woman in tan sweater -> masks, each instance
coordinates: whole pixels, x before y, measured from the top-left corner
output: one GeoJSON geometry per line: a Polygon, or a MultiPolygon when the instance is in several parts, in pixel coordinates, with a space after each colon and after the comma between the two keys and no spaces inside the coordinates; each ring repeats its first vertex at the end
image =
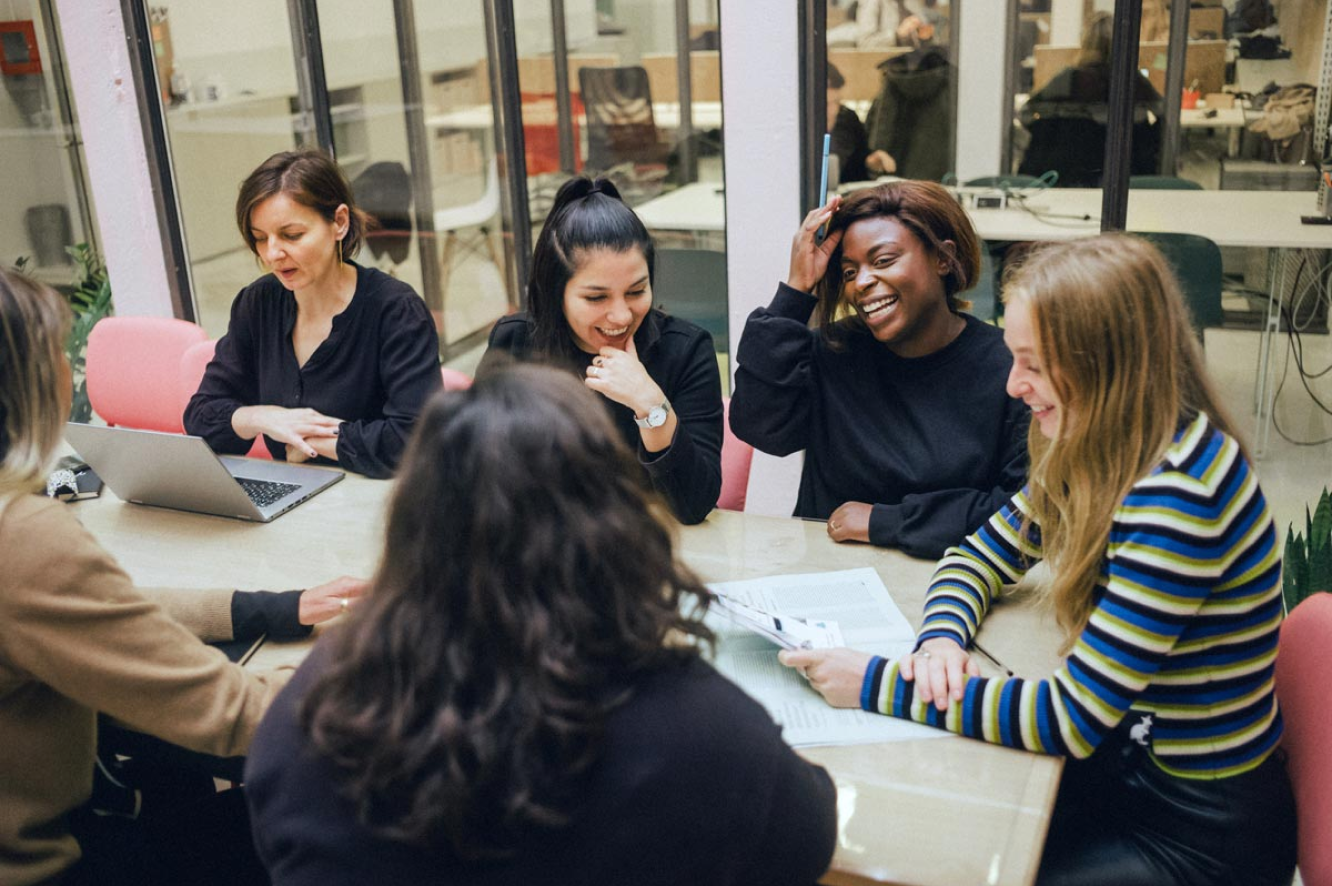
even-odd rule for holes
{"type": "Polygon", "coordinates": [[[0,607],[0,882],[9,886],[86,880],[96,858],[80,861],[80,848],[68,823],[91,794],[96,746],[96,714],[101,711],[132,727],[190,749],[223,756],[243,755],[266,707],[289,674],[258,676],[244,671],[198,639],[231,639],[239,615],[249,628],[300,631],[295,621],[308,625],[337,615],[345,597],[359,595],[362,583],[347,578],[289,595],[249,595],[229,590],[141,592],[63,504],[37,494],[61,437],[71,398],[71,374],[61,346],[70,320],[60,296],[26,278],[0,270],[0,607]],[[263,609],[276,611],[265,624],[263,609]]]}

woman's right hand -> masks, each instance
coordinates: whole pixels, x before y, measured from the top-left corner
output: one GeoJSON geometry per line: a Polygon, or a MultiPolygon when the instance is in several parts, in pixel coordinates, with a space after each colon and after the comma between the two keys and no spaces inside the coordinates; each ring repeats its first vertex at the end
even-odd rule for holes
{"type": "Polygon", "coordinates": [[[269,439],[295,448],[310,458],[318,457],[318,452],[307,442],[305,438],[336,437],[341,420],[321,413],[311,408],[287,408],[268,405],[242,407],[233,413],[232,426],[237,435],[245,439],[252,439],[261,433],[269,439]]]}
{"type": "Polygon", "coordinates": [[[841,240],[842,231],[831,232],[822,243],[815,242],[818,230],[831,219],[842,201],[840,195],[834,195],[825,206],[818,207],[807,215],[793,240],[790,267],[787,284],[793,288],[809,294],[823,277],[832,254],[841,240]]]}
{"type": "Polygon", "coordinates": [[[963,698],[964,676],[980,677],[980,666],[956,641],[941,637],[927,640],[916,650],[903,656],[899,663],[899,674],[904,680],[916,682],[915,697],[926,703],[933,702],[939,711],[946,710],[951,700],[959,701],[963,698]]]}

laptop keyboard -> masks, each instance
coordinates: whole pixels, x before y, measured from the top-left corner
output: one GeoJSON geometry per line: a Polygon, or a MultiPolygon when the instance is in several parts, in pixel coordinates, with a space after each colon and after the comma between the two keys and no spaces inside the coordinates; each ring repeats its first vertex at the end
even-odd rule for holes
{"type": "Polygon", "coordinates": [[[264,481],[237,477],[236,480],[255,505],[261,508],[273,504],[285,496],[301,488],[299,484],[286,483],[273,481],[264,481]]]}

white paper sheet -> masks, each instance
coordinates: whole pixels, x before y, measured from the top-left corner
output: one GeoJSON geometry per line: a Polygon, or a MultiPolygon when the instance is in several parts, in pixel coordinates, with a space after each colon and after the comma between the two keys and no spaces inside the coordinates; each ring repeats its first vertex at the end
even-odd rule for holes
{"type": "MultiPolygon", "coordinates": [[[[796,671],[777,662],[778,645],[737,626],[721,615],[709,614],[709,623],[718,636],[716,667],[761,703],[783,728],[785,738],[793,747],[884,742],[951,736],[947,732],[890,717],[831,707],[796,671]]],[[[891,597],[877,572],[870,567],[842,571],[778,576],[708,585],[710,589],[757,608],[813,620],[837,621],[847,646],[895,660],[915,645],[915,633],[891,597]]]]}

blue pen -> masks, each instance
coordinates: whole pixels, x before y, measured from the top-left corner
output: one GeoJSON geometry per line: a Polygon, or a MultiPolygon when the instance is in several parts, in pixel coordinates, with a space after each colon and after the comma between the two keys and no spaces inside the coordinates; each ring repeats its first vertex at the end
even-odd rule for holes
{"type": "MultiPolygon", "coordinates": [[[[825,133],[823,140],[821,170],[818,204],[820,207],[826,205],[828,198],[828,187],[829,159],[831,144],[831,134],[825,133]]],[[[816,242],[821,243],[827,234],[828,222],[824,222],[817,233],[816,242]]]]}

